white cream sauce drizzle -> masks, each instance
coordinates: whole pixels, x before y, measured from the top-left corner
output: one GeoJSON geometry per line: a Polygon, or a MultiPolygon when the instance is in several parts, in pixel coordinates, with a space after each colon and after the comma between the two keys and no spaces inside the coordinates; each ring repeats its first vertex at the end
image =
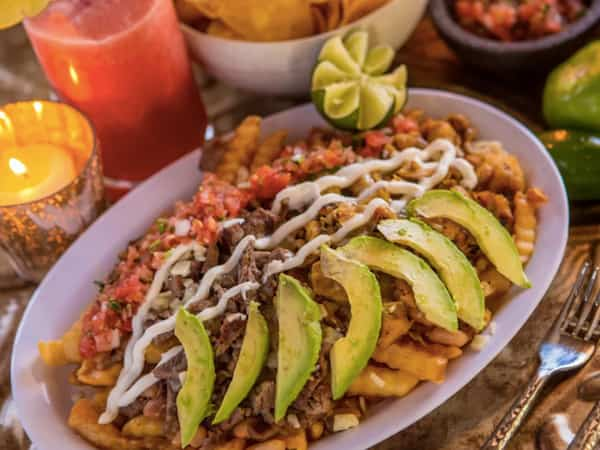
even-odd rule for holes
{"type": "MultiPolygon", "coordinates": [[[[363,212],[354,216],[332,235],[319,235],[300,248],[297,253],[284,261],[272,261],[266,268],[263,283],[269,276],[289,270],[300,265],[323,244],[339,242],[351,232],[369,222],[377,210],[382,207],[390,207],[396,212],[402,211],[409,199],[419,196],[436,185],[447,176],[451,166],[461,174],[461,184],[470,190],[477,184],[477,177],[470,163],[457,157],[457,148],[449,141],[439,138],[424,149],[412,148],[405,149],[384,160],[370,160],[349,165],[339,170],[334,174],[322,177],[314,181],[301,183],[282,190],[274,200],[272,210],[276,214],[280,212],[284,202],[294,211],[311,204],[305,211],[284,223],[270,236],[259,238],[249,235],[241,240],[226,263],[212,268],[204,276],[194,296],[185,303],[184,308],[205,298],[217,277],[234,269],[249,244],[258,249],[270,249],[276,246],[291,234],[315,218],[323,207],[335,203],[346,202],[355,203],[371,196],[380,189],[384,189],[394,195],[403,195],[401,199],[394,199],[389,203],[380,198],[372,199],[366,206],[363,212]],[[386,173],[396,169],[406,162],[414,162],[420,170],[433,170],[432,174],[421,179],[418,183],[403,180],[383,181],[374,182],[356,197],[349,197],[331,193],[320,196],[322,191],[333,187],[346,188],[355,183],[358,179],[375,171],[386,173]]],[[[133,333],[128,345],[129,357],[126,350],[124,366],[116,385],[111,392],[106,410],[100,419],[99,423],[110,423],[118,413],[118,408],[130,403],[146,389],[157,381],[153,374],[146,375],[130,386],[143,370],[145,349],[155,337],[174,329],[175,317],[173,316],[149,327],[142,336],[133,333]]],[[[224,313],[228,300],[239,294],[245,295],[249,291],[258,289],[259,284],[248,282],[229,289],[220,298],[218,304],[199,313],[200,320],[209,320],[224,313]]],[[[141,325],[150,306],[147,300],[135,317],[141,325]]],[[[232,219],[223,223],[222,227],[243,223],[243,219],[232,219]]],[[[177,354],[167,352],[161,362],[166,362],[177,354]]],[[[160,282],[157,289],[162,287],[157,271],[153,285],[160,282]]]]}
{"type": "MultiPolygon", "coordinates": [[[[125,350],[124,359],[124,367],[131,365],[134,359],[135,347],[143,332],[143,323],[146,316],[152,305],[152,301],[159,295],[163,285],[167,278],[171,267],[187,252],[196,250],[201,251],[202,246],[198,243],[193,241],[187,244],[181,244],[174,248],[159,270],[155,274],[151,285],[147,292],[143,303],[139,308],[132,320],[132,333],[125,350]]],[[[107,411],[100,416],[99,423],[109,423],[116,417],[116,413],[110,411],[109,405],[114,405],[113,409],[115,408],[123,391],[132,383],[135,377],[132,377],[130,372],[126,370],[122,370],[115,386],[111,391],[107,401],[107,411]]]]}

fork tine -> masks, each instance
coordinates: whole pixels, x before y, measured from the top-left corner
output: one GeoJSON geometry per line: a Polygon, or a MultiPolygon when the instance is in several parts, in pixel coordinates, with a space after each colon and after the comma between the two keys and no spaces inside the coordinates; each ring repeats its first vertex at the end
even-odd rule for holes
{"type": "Polygon", "coordinates": [[[580,310],[578,319],[572,334],[576,335],[580,332],[592,309],[593,305],[593,301],[590,301],[590,297],[595,286],[596,281],[600,267],[596,266],[594,269],[585,289],[585,290],[580,306],[580,310]]]}
{"type": "Polygon", "coordinates": [[[592,339],[593,335],[596,333],[598,325],[600,321],[600,292],[596,295],[595,302],[596,310],[591,323],[588,328],[587,332],[583,340],[589,341],[588,340],[592,339]]]}
{"type": "Polygon", "coordinates": [[[579,292],[583,283],[586,278],[591,265],[590,260],[584,262],[579,272],[576,280],[567,298],[555,323],[563,330],[566,328],[570,314],[571,307],[576,298],[579,296],[579,292]]]}

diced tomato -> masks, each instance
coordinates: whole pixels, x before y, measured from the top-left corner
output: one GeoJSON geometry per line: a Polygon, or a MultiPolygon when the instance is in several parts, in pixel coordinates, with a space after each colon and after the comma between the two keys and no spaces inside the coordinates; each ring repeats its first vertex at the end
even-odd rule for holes
{"type": "Polygon", "coordinates": [[[97,352],[95,341],[93,335],[88,334],[88,335],[83,334],[80,340],[79,349],[80,355],[85,359],[91,358],[95,356],[97,352]]]}
{"type": "Polygon", "coordinates": [[[115,288],[114,292],[114,296],[119,299],[125,300],[129,302],[140,302],[143,300],[146,289],[146,287],[140,280],[138,276],[134,274],[122,280],[120,284],[115,288]]]}
{"type": "Polygon", "coordinates": [[[265,165],[259,168],[250,178],[251,190],[258,199],[269,199],[274,198],[276,194],[282,190],[290,184],[292,180],[292,176],[289,172],[279,171],[270,166],[265,165]]]}
{"type": "Polygon", "coordinates": [[[419,131],[419,125],[414,119],[408,118],[402,115],[396,115],[392,120],[392,125],[396,133],[408,133],[416,131],[419,131]]]}

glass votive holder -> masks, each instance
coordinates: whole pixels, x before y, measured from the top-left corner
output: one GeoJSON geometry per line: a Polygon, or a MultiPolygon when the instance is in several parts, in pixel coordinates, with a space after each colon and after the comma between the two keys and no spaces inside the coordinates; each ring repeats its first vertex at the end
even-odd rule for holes
{"type": "Polygon", "coordinates": [[[7,104],[0,108],[0,252],[5,253],[18,276],[27,281],[39,282],[60,256],[77,237],[100,213],[104,205],[100,151],[93,127],[88,119],[76,109],[63,103],[47,101],[31,101],[7,104]]]}

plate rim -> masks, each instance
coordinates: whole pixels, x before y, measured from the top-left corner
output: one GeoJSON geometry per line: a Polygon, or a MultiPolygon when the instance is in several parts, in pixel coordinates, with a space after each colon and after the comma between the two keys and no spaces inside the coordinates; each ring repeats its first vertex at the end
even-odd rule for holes
{"type": "MultiPolygon", "coordinates": [[[[564,256],[568,239],[569,223],[569,206],[565,187],[557,167],[536,136],[528,127],[509,113],[474,97],[441,89],[429,88],[410,88],[409,94],[442,96],[455,100],[474,103],[477,107],[482,108],[493,114],[500,115],[530,138],[539,150],[539,157],[545,159],[552,169],[552,176],[559,181],[560,197],[556,199],[560,210],[565,213],[565,218],[560,229],[561,235],[551,261],[545,261],[547,271],[539,298],[533,298],[527,308],[527,314],[520,318],[501,335],[495,335],[488,346],[493,348],[481,361],[477,361],[468,376],[457,377],[458,381],[451,383],[449,379],[443,384],[451,391],[433,406],[409,415],[410,419],[401,425],[394,421],[390,421],[377,427],[365,431],[365,425],[312,444],[310,448],[316,450],[323,450],[342,445],[349,448],[362,448],[376,444],[405,429],[445,403],[490,364],[515,336],[523,326],[545,296],[559,268],[564,256]],[[355,441],[360,437],[360,445],[355,441]]],[[[17,369],[17,349],[21,341],[27,319],[36,306],[41,292],[62,267],[57,263],[34,292],[22,316],[11,350],[10,366],[11,389],[18,417],[32,442],[42,450],[44,444],[40,442],[38,428],[29,418],[22,416],[22,388],[19,384],[17,369]]],[[[77,242],[88,233],[94,233],[103,226],[104,222],[121,211],[126,212],[130,204],[141,204],[145,197],[147,188],[156,183],[159,175],[169,171],[176,165],[199,156],[202,150],[196,150],[180,158],[151,177],[117,203],[112,206],[113,213],[100,216],[76,241],[60,259],[65,261],[78,247],[77,242]]],[[[273,119],[311,108],[310,102],[265,117],[265,119],[273,119]]],[[[427,385],[421,385],[421,391],[427,385]]]]}

